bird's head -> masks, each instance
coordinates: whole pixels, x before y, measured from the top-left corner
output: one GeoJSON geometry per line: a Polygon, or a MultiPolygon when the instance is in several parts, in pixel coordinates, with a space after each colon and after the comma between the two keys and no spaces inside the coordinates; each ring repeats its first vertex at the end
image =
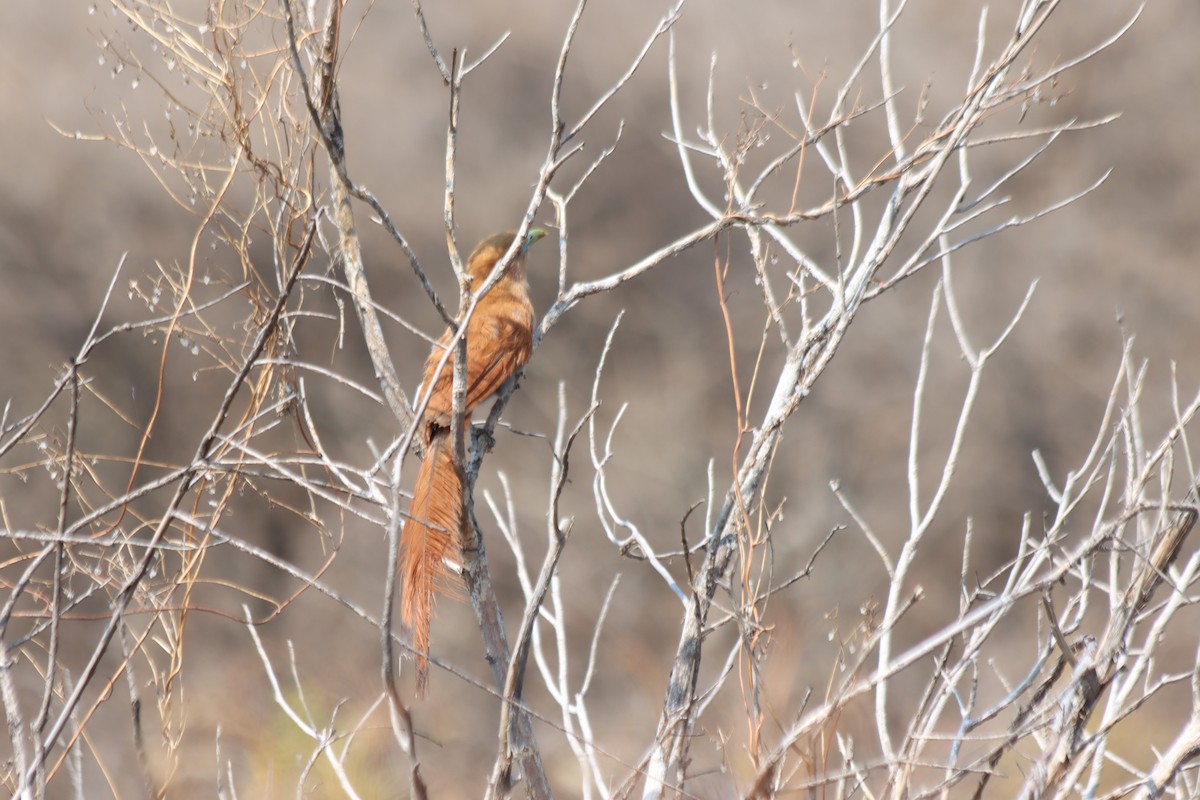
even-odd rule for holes
{"type": "MultiPolygon", "coordinates": [[[[516,232],[508,231],[485,238],[472,252],[468,259],[467,269],[472,279],[477,285],[488,277],[497,263],[512,245],[516,237],[516,232]]],[[[521,246],[509,267],[509,275],[524,277],[526,255],[532,246],[548,234],[543,228],[530,228],[521,246]]]]}

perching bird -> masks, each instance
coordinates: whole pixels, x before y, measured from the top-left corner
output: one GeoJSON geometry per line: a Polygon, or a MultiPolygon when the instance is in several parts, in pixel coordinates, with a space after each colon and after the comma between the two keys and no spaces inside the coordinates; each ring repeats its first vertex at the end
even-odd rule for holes
{"type": "MultiPolygon", "coordinates": [[[[424,690],[431,619],[435,591],[445,593],[452,585],[448,557],[457,561],[461,555],[462,485],[454,465],[450,436],[454,363],[453,351],[440,372],[436,371],[455,336],[448,328],[427,358],[418,401],[433,387],[418,430],[427,449],[413,491],[413,497],[401,537],[401,570],[403,579],[401,617],[416,654],[418,690],[424,690]]],[[[531,229],[502,278],[478,302],[467,326],[466,396],[463,410],[469,423],[470,412],[494,393],[531,355],[534,315],[528,292],[526,257],[531,246],[547,234],[543,229],[531,229]]],[[[486,238],[472,252],[467,263],[472,291],[477,291],[512,244],[516,234],[510,231],[486,238]]]]}

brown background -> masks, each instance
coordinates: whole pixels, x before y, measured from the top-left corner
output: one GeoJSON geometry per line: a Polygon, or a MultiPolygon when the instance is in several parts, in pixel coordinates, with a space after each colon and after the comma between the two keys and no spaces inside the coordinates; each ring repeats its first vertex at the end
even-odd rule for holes
{"type": "MultiPolygon", "coordinates": [[[[1102,129],[1068,134],[1011,186],[1012,213],[1029,213],[1114,171],[1100,190],[1053,216],[968,249],[957,257],[959,288],[977,345],[1001,329],[1033,279],[1039,284],[1029,312],[987,375],[943,522],[929,537],[930,557],[915,578],[931,593],[910,634],[945,618],[938,606],[954,596],[964,519],[973,519],[980,570],[1011,556],[1023,513],[1048,507],[1029,454],[1036,447],[1058,477],[1082,458],[1099,422],[1126,335],[1136,335],[1135,357],[1151,359],[1145,389],[1151,439],[1168,425],[1173,364],[1186,402],[1200,377],[1194,344],[1197,319],[1196,222],[1200,6],[1190,0],[1159,0],[1115,47],[1061,78],[1055,104],[1033,109],[1036,121],[1122,115],[1102,129]]],[[[129,29],[86,5],[11,0],[0,7],[0,142],[7,157],[0,178],[0,395],[23,415],[39,401],[81,340],[122,252],[130,255],[108,322],[147,314],[123,287],[158,262],[185,261],[196,219],[171,202],[134,156],[114,146],[59,136],[50,125],[91,134],[106,124],[95,114],[124,102],[133,118],[158,119],[162,100],[153,85],[99,62],[98,40],[129,29]]],[[[728,479],[734,423],[724,332],[712,281],[712,249],[704,245],[621,290],[587,301],[562,321],[538,352],[507,416],[518,429],[551,434],[559,380],[575,420],[586,406],[603,337],[618,310],[626,312],[602,387],[604,428],[624,402],[611,487],[622,508],[660,548],[673,547],[684,511],[704,495],[710,457],[720,494],[728,479]]],[[[933,276],[922,276],[870,305],[787,433],[767,497],[788,503],[774,542],[777,574],[795,573],[831,526],[849,521],[828,490],[836,479],[893,546],[906,529],[904,463],[919,349],[933,276]]],[[[437,42],[478,55],[506,29],[512,37],[469,82],[462,99],[458,209],[463,244],[518,222],[548,139],[547,97],[568,7],[532,2],[428,3],[427,13],[437,42]]],[[[380,3],[370,10],[345,57],[340,77],[351,170],[384,202],[443,291],[451,289],[441,230],[445,94],[405,3],[380,3]]],[[[688,4],[676,29],[686,132],[701,124],[710,54],[716,52],[717,127],[734,137],[749,88],[795,123],[793,90],[810,97],[814,78],[826,68],[825,103],[878,27],[876,8],[862,2],[698,2],[688,4]]],[[[578,523],[561,571],[576,642],[585,643],[611,575],[624,573],[606,633],[602,676],[592,691],[598,739],[625,761],[636,760],[650,741],[680,614],[680,606],[648,570],[618,558],[589,510],[592,473],[582,448],[567,502],[578,523]]],[[[630,263],[704,220],[685,189],[669,130],[664,41],[629,85],[584,133],[589,160],[626,124],[618,150],[572,206],[572,277],[591,279],[630,263]]],[[[240,626],[213,614],[191,622],[187,687],[190,757],[180,773],[211,787],[213,732],[218,722],[246,783],[287,794],[296,766],[284,755],[307,750],[271,705],[260,667],[240,626]]],[[[829,667],[829,613],[851,628],[864,601],[882,599],[883,571],[862,538],[851,530],[836,539],[814,576],[771,605],[778,636],[769,670],[777,712],[786,720],[807,685],[823,686],[829,667]]],[[[262,631],[282,666],[285,640],[294,640],[310,699],[320,710],[353,695],[344,726],[372,700],[378,673],[375,632],[321,598],[306,596],[262,631]]],[[[927,80],[932,119],[965,85],[977,24],[975,4],[913,0],[897,28],[895,50],[901,110],[910,115],[927,80]]],[[[589,6],[571,59],[564,102],[568,119],[580,115],[621,72],[663,11],[658,3],[625,0],[589,6]]],[[[448,677],[434,674],[432,699],[473,699],[420,719],[432,737],[454,745],[425,749],[434,787],[474,786],[491,758],[492,706],[448,677]],[[477,747],[463,772],[459,739],[477,747]]],[[[541,558],[547,462],[544,442],[503,434],[480,485],[496,490],[499,469],[511,476],[532,557],[541,558]]],[[[1070,59],[1119,28],[1136,4],[1067,2],[1030,59],[1040,67],[1070,59]]],[[[359,207],[368,271],[377,298],[431,333],[439,327],[400,255],[359,207]]],[[[395,436],[383,409],[359,409],[332,389],[315,389],[324,438],[355,459],[395,436]]],[[[134,420],[147,414],[159,349],[144,342],[99,353],[94,368],[134,420]]],[[[327,580],[372,609],[378,608],[383,549],[377,530],[351,529],[327,580]]],[[[930,398],[927,467],[938,465],[966,377],[950,337],[940,337],[930,398]]],[[[209,418],[203,392],[190,392],[186,362],[167,389],[168,410],[152,444],[157,453],[190,452],[192,429],[209,418]]],[[[237,519],[241,534],[311,566],[321,551],[316,538],[293,536],[286,515],[260,511],[237,519]]],[[[730,282],[744,386],[757,346],[762,312],[743,257],[730,282]]],[[[434,639],[445,658],[483,676],[470,611],[445,603],[434,639]]],[[[56,509],[44,473],[2,484],[6,508],[19,525],[50,524],[56,509]]],[[[316,331],[310,358],[368,382],[371,375],[351,320],[345,350],[329,356],[329,331],[316,331]]],[[[211,561],[215,573],[277,593],[295,586],[246,560],[211,561]]],[[[388,329],[399,371],[413,386],[427,347],[397,327],[388,329]]],[[[553,249],[541,244],[533,264],[535,304],[544,309],[553,297],[553,249]]],[[[795,236],[822,264],[832,264],[832,228],[823,222],[796,229],[795,236]]],[[[518,596],[510,561],[496,540],[491,563],[513,617],[518,596]]],[[[990,34],[997,43],[1011,31],[1012,2],[992,4],[990,34]]],[[[878,153],[882,118],[869,117],[861,153],[878,153]]],[[[235,613],[241,599],[213,590],[212,603],[235,613]]],[[[236,273],[236,265],[203,260],[213,276],[236,273]]],[[[135,432],[109,430],[95,440],[126,442],[135,432]]]]}

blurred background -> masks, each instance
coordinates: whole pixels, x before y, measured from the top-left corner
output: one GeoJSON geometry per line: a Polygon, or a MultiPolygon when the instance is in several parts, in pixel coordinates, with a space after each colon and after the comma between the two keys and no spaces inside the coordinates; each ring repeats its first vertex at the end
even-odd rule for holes
{"type": "MultiPolygon", "coordinates": [[[[1155,0],[1115,46],[1064,75],[1029,123],[1121,115],[1105,127],[1066,134],[1012,184],[1011,214],[1028,214],[1113,173],[1099,190],[1053,215],[968,248],[956,256],[959,295],[977,345],[997,335],[1036,280],[1033,303],[986,376],[941,526],[929,536],[933,557],[912,578],[929,592],[910,635],[941,622],[938,605],[955,602],[965,520],[974,524],[976,568],[985,573],[1012,556],[1023,516],[1049,507],[1030,454],[1037,449],[1057,477],[1080,461],[1095,437],[1127,336],[1135,359],[1149,359],[1144,383],[1149,441],[1171,425],[1173,380],[1186,404],[1200,381],[1196,339],[1200,100],[1200,3],[1155,0]]],[[[0,138],[8,155],[0,180],[0,397],[21,417],[39,404],[85,335],[122,255],[128,253],[107,324],[148,315],[128,283],[187,259],[198,217],[172,200],[134,153],[89,137],[109,130],[116,108],[154,127],[166,106],[158,88],[133,68],[116,69],[103,44],[129,27],[103,4],[10,0],[0,5],[0,138]]],[[[703,245],[612,293],[589,299],[565,317],[539,349],[505,417],[518,430],[552,436],[560,381],[573,423],[587,406],[603,340],[618,313],[625,312],[600,388],[602,429],[628,404],[615,435],[610,489],[626,515],[660,548],[673,548],[686,510],[706,496],[711,459],[718,499],[727,485],[736,430],[724,325],[714,288],[711,246],[703,245]]],[[[907,529],[905,463],[918,359],[935,275],[922,275],[869,305],[786,433],[767,496],[786,510],[774,533],[776,574],[798,572],[830,528],[851,522],[829,490],[835,480],[893,547],[907,529]]],[[[519,222],[548,142],[548,98],[569,5],[506,1],[426,4],[430,28],[439,47],[477,57],[507,30],[511,37],[468,81],[462,99],[457,176],[460,247],[519,222]]],[[[351,172],[379,197],[443,292],[453,292],[442,226],[446,95],[406,3],[353,4],[339,84],[351,172]]],[[[711,58],[716,126],[732,139],[752,112],[750,95],[797,127],[795,91],[825,108],[878,29],[876,5],[836,0],[692,0],[675,28],[685,133],[704,123],[711,58]]],[[[573,177],[623,130],[617,148],[571,206],[570,280],[593,279],[627,265],[705,221],[686,189],[670,130],[665,40],[584,133],[584,160],[564,174],[573,177]]],[[[680,606],[643,564],[622,559],[603,536],[591,505],[591,473],[581,444],[566,506],[578,522],[561,569],[578,641],[586,644],[609,582],[621,573],[592,698],[606,713],[596,737],[627,763],[635,763],[652,737],[679,622],[680,606]]],[[[271,702],[262,670],[242,626],[215,612],[191,618],[186,672],[189,761],[179,768],[180,790],[211,797],[216,728],[261,796],[287,795],[297,767],[285,754],[303,747],[271,702]]],[[[836,537],[811,577],[771,603],[769,619],[778,624],[769,670],[791,691],[770,699],[781,718],[790,718],[807,687],[824,687],[832,661],[831,629],[852,629],[887,582],[872,548],[852,529],[836,537]]],[[[964,90],[979,30],[978,4],[948,0],[912,0],[897,24],[893,46],[901,112],[909,119],[925,95],[930,127],[964,90]]],[[[283,659],[292,641],[310,703],[325,709],[378,679],[377,631],[343,621],[344,610],[309,592],[260,629],[269,651],[283,659]]],[[[564,114],[576,118],[622,73],[666,9],[659,1],[596,0],[587,7],[565,81],[564,114]]],[[[481,699],[417,714],[428,743],[427,774],[446,797],[478,782],[491,762],[495,709],[481,699]]],[[[502,434],[479,485],[500,492],[499,472],[508,474],[533,560],[543,551],[549,451],[544,439],[502,434]]],[[[1065,2],[1028,61],[1039,69],[1071,60],[1122,28],[1139,4],[1115,0],[1105,3],[1065,2]]],[[[359,205],[367,270],[376,299],[433,336],[441,327],[401,254],[359,205]]],[[[137,423],[150,412],[161,351],[156,342],[124,339],[90,364],[110,401],[137,423]]],[[[390,414],[346,399],[333,387],[313,390],[322,435],[331,448],[359,459],[396,436],[390,414]]],[[[211,397],[190,387],[199,362],[173,369],[150,453],[189,453],[211,414],[211,397]]],[[[371,609],[379,607],[383,543],[376,529],[350,522],[325,579],[371,609]]],[[[968,375],[951,336],[936,339],[924,465],[940,465],[968,375]]],[[[288,514],[265,506],[236,518],[239,534],[309,568],[328,557],[329,542],[291,530],[288,514]]],[[[250,559],[213,560],[212,608],[237,616],[242,597],[220,589],[224,580],[283,597],[298,588],[292,580],[250,559]]],[[[748,264],[734,264],[728,288],[745,388],[764,323],[748,264]]],[[[57,492],[36,472],[2,478],[4,511],[16,525],[53,525],[57,492]]],[[[441,657],[483,677],[477,630],[465,605],[445,602],[433,636],[441,657]]],[[[339,346],[332,327],[313,333],[306,357],[370,384],[372,375],[352,315],[339,346]]],[[[428,345],[397,325],[387,329],[400,377],[414,389],[428,345]]],[[[549,242],[535,251],[531,268],[535,306],[542,310],[554,299],[556,252],[549,242]]],[[[520,606],[511,557],[496,539],[491,567],[513,626],[520,606]]],[[[832,224],[794,228],[795,238],[828,269],[835,258],[832,224]]],[[[990,53],[1011,34],[1015,1],[990,4],[990,53]]],[[[137,444],[137,429],[104,423],[94,446],[127,451],[137,444]]],[[[428,708],[472,690],[435,671],[428,708]]],[[[198,263],[216,280],[235,279],[242,267],[203,252],[198,263]]],[[[864,120],[863,154],[881,155],[879,115],[864,120]]],[[[119,773],[127,756],[114,746],[109,757],[119,773]]],[[[701,537],[700,515],[688,523],[688,536],[701,537]]]]}

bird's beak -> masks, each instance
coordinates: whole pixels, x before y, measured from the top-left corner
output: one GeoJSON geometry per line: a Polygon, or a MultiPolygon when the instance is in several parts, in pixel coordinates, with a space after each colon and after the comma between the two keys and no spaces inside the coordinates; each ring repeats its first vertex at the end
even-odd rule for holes
{"type": "Polygon", "coordinates": [[[540,228],[531,228],[526,237],[522,251],[523,253],[528,251],[536,242],[547,236],[547,231],[540,228]]]}

